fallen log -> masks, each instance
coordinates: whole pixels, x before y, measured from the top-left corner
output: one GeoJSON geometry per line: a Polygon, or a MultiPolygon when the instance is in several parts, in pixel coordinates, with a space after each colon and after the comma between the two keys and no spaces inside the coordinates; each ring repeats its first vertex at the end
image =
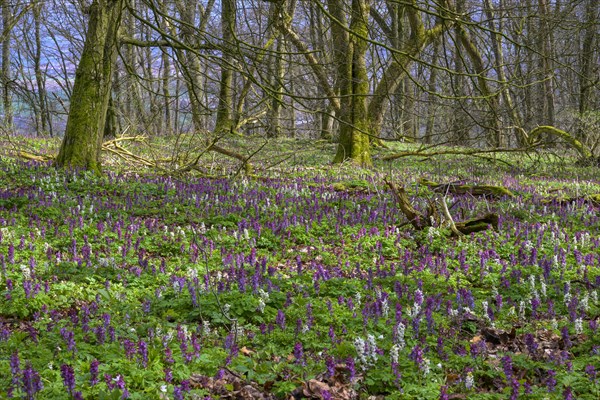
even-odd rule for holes
{"type": "Polygon", "coordinates": [[[600,206],[600,194],[592,194],[588,195],[569,197],[557,197],[547,198],[541,201],[544,204],[549,204],[555,202],[561,205],[565,205],[571,203],[581,201],[592,204],[593,206],[598,207],[600,206]]]}
{"type": "Polygon", "coordinates": [[[470,194],[474,196],[487,196],[495,198],[500,198],[505,196],[514,197],[514,194],[509,190],[503,186],[483,185],[470,185],[454,183],[440,184],[423,178],[418,182],[430,188],[435,192],[439,193],[466,194],[470,194]]]}
{"type": "Polygon", "coordinates": [[[492,213],[488,213],[482,217],[468,220],[461,222],[455,224],[458,231],[465,235],[470,235],[468,234],[486,230],[490,227],[498,232],[498,222],[499,218],[497,214],[492,213]]]}

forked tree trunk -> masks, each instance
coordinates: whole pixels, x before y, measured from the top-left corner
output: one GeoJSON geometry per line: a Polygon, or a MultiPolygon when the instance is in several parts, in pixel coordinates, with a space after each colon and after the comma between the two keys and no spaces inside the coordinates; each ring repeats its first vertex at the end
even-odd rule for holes
{"type": "Polygon", "coordinates": [[[94,0],[90,8],[90,16],[84,48],[77,68],[70,108],[65,134],[59,153],[56,160],[56,165],[60,167],[81,168],[99,173],[101,169],[100,160],[100,155],[108,106],[111,92],[112,78],[117,52],[117,36],[123,10],[123,0],[94,0]]]}
{"type": "MultiPolygon", "coordinates": [[[[370,126],[367,109],[367,97],[369,93],[369,82],[366,65],[366,60],[368,28],[367,24],[370,6],[370,0],[352,0],[352,19],[349,27],[352,32],[346,45],[347,53],[337,57],[338,67],[338,79],[340,79],[340,93],[343,104],[340,116],[340,137],[337,152],[333,163],[339,163],[349,159],[359,165],[368,166],[372,164],[370,149],[370,137],[368,133],[370,126]]],[[[334,21],[334,25],[340,23],[334,21]]]]}

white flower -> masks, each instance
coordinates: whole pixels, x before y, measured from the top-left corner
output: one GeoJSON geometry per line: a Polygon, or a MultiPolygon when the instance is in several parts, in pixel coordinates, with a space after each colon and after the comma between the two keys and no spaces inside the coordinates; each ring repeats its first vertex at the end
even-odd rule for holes
{"type": "Polygon", "coordinates": [[[424,375],[428,375],[430,371],[430,361],[429,359],[424,357],[423,359],[423,363],[421,367],[424,375]]]}
{"type": "Polygon", "coordinates": [[[258,303],[258,309],[261,314],[265,312],[264,311],[266,305],[263,299],[261,298],[259,298],[258,303]]]}
{"type": "Polygon", "coordinates": [[[365,341],[360,337],[358,337],[354,339],[354,343],[355,349],[356,350],[359,361],[363,364],[367,363],[366,351],[365,347],[366,347],[365,341]]]}
{"type": "Polygon", "coordinates": [[[387,318],[389,313],[389,306],[387,298],[382,301],[382,310],[383,316],[387,318]]]}
{"type": "Polygon", "coordinates": [[[468,389],[470,389],[474,387],[474,379],[473,375],[471,371],[468,371],[465,380],[465,387],[468,389]]]}
{"type": "Polygon", "coordinates": [[[399,360],[399,351],[401,350],[399,345],[398,344],[394,344],[390,350],[390,354],[391,360],[393,364],[398,364],[399,360]]]}
{"type": "Polygon", "coordinates": [[[582,307],[583,307],[585,311],[588,311],[590,307],[589,306],[589,295],[587,292],[582,298],[580,302],[582,307]]]}
{"type": "Polygon", "coordinates": [[[22,275],[24,280],[29,280],[31,277],[31,270],[27,265],[21,264],[20,267],[22,275]]]}
{"type": "Polygon", "coordinates": [[[370,333],[367,337],[367,341],[369,346],[369,356],[373,361],[377,361],[378,355],[376,351],[377,350],[377,346],[375,341],[375,337],[371,334],[370,333]]]}
{"type": "Polygon", "coordinates": [[[203,323],[203,332],[205,335],[209,335],[211,333],[210,322],[208,320],[204,320],[203,323]]]}
{"type": "Polygon", "coordinates": [[[582,318],[577,318],[575,321],[575,330],[578,335],[583,333],[583,323],[582,318]]]}
{"type": "Polygon", "coordinates": [[[402,350],[405,346],[405,342],[404,338],[405,332],[405,325],[401,322],[399,322],[397,326],[397,343],[399,350],[402,350]]]}
{"type": "Polygon", "coordinates": [[[360,292],[357,292],[355,296],[355,300],[354,301],[355,305],[357,308],[360,307],[361,303],[361,296],[360,292]]]}
{"type": "Polygon", "coordinates": [[[162,393],[166,393],[167,391],[167,385],[162,385],[160,386],[160,390],[162,393]]]}
{"type": "Polygon", "coordinates": [[[519,315],[521,318],[525,318],[525,302],[523,301],[522,300],[519,304],[519,315]]]}

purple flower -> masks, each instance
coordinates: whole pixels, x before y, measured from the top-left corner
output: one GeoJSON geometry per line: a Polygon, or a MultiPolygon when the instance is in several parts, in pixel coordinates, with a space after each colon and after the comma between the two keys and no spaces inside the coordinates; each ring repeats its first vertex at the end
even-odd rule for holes
{"type": "Polygon", "coordinates": [[[19,356],[17,351],[13,352],[10,358],[10,367],[12,375],[12,379],[11,382],[15,386],[18,382],[19,376],[21,371],[20,368],[20,361],[19,356]]]}
{"type": "Polygon", "coordinates": [[[99,381],[98,376],[98,370],[99,364],[100,364],[98,360],[95,360],[91,362],[90,367],[90,384],[91,386],[95,386],[99,381]]]}
{"type": "Polygon", "coordinates": [[[423,361],[424,356],[423,349],[417,344],[412,350],[409,356],[415,363],[417,367],[421,368],[423,361]]]}
{"type": "Polygon", "coordinates": [[[513,368],[512,361],[511,357],[509,355],[502,357],[501,361],[503,366],[503,369],[507,382],[511,382],[511,381],[513,374],[513,368]]]}
{"type": "Polygon", "coordinates": [[[141,362],[144,368],[146,368],[148,363],[148,347],[146,342],[142,340],[138,343],[138,354],[139,354],[141,358],[141,362]]]}
{"type": "Polygon", "coordinates": [[[569,349],[571,347],[572,343],[570,339],[569,330],[567,326],[564,326],[561,330],[562,341],[563,341],[565,349],[569,349]]]}
{"type": "Polygon", "coordinates": [[[123,343],[124,348],[125,352],[126,358],[130,360],[132,359],[134,354],[135,354],[136,348],[135,343],[127,339],[125,339],[123,343]]]}
{"type": "Polygon", "coordinates": [[[538,345],[533,335],[534,334],[528,333],[525,336],[525,343],[529,352],[531,355],[535,355],[536,350],[538,349],[538,345]]]}
{"type": "Polygon", "coordinates": [[[303,357],[304,357],[303,351],[303,347],[301,343],[299,342],[297,342],[294,347],[293,353],[295,358],[296,358],[296,362],[301,364],[304,365],[303,357]]]}
{"type": "Polygon", "coordinates": [[[555,378],[557,373],[553,370],[548,370],[547,373],[546,384],[548,392],[553,392],[555,389],[557,382],[555,378]]]}
{"type": "Polygon", "coordinates": [[[65,328],[60,328],[60,333],[63,339],[67,345],[68,350],[71,351],[75,352],[76,350],[76,346],[74,336],[74,332],[69,330],[65,328]]]}
{"type": "Polygon", "coordinates": [[[26,395],[26,400],[34,399],[36,393],[43,389],[43,385],[40,378],[39,373],[32,368],[31,364],[27,363],[25,370],[23,370],[22,381],[23,385],[23,389],[26,395]]]}
{"type": "Polygon", "coordinates": [[[180,387],[176,386],[173,392],[174,400],[183,400],[184,398],[182,389],[180,387]]]}
{"type": "Polygon", "coordinates": [[[449,400],[449,396],[447,392],[447,386],[441,386],[440,391],[440,395],[439,400],[449,400]]]}
{"type": "Polygon", "coordinates": [[[353,358],[352,357],[348,357],[346,361],[346,366],[348,369],[350,377],[349,375],[349,378],[351,382],[354,378],[356,374],[355,363],[353,358]]]}
{"type": "Polygon", "coordinates": [[[326,367],[328,372],[328,376],[331,378],[334,376],[335,372],[335,360],[332,356],[328,356],[325,361],[326,367]]]}
{"type": "Polygon", "coordinates": [[[278,310],[278,312],[276,318],[276,322],[279,326],[281,330],[284,330],[285,328],[285,315],[282,310],[278,310]]]}
{"type": "Polygon", "coordinates": [[[519,396],[519,391],[520,385],[519,381],[515,378],[513,377],[511,381],[512,390],[510,400],[517,400],[519,396]]]}
{"type": "Polygon", "coordinates": [[[585,372],[588,376],[590,380],[594,381],[595,380],[597,376],[597,372],[595,366],[590,364],[585,367],[585,372]]]}
{"type": "Polygon", "coordinates": [[[573,397],[571,387],[566,387],[563,393],[564,399],[567,400],[573,400],[573,397]]]}
{"type": "Polygon", "coordinates": [[[69,393],[72,394],[74,390],[75,386],[75,378],[73,369],[70,365],[66,364],[62,364],[61,367],[61,376],[63,380],[63,383],[69,393]]]}
{"type": "Polygon", "coordinates": [[[593,332],[595,335],[598,328],[598,321],[595,319],[593,319],[589,321],[589,327],[593,332]]]}

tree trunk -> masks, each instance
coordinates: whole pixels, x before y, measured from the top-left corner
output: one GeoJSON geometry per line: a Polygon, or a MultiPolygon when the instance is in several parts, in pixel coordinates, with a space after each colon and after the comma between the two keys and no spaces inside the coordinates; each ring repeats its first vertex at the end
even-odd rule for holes
{"type": "MultiPolygon", "coordinates": [[[[337,153],[334,159],[334,163],[340,163],[346,160],[350,160],[360,165],[367,166],[372,165],[370,149],[369,120],[367,109],[367,97],[369,93],[369,83],[366,64],[366,60],[368,29],[367,24],[370,6],[370,0],[353,0],[351,13],[350,34],[344,47],[346,54],[339,53],[337,57],[338,78],[340,82],[340,94],[343,104],[340,116],[340,135],[337,153]]],[[[341,5],[336,0],[337,5],[341,12],[341,5]]],[[[337,52],[344,51],[336,46],[337,52]]],[[[334,21],[334,27],[341,21],[334,21]]],[[[338,25],[337,29],[345,29],[338,25]]]]}
{"type": "Polygon", "coordinates": [[[502,41],[502,36],[498,33],[503,31],[503,24],[500,16],[498,17],[500,21],[498,31],[493,21],[495,12],[491,0],[485,0],[485,9],[487,17],[489,21],[491,39],[495,61],[495,68],[501,88],[501,93],[513,126],[513,130],[516,141],[521,147],[527,143],[527,139],[523,133],[522,123],[522,119],[514,104],[508,85],[505,72],[504,70],[505,66],[502,41]]]}
{"type": "Polygon", "coordinates": [[[555,116],[554,83],[553,56],[552,31],[550,25],[550,15],[549,6],[547,0],[538,0],[538,10],[540,18],[539,45],[540,54],[540,66],[543,76],[543,88],[541,95],[540,101],[543,106],[544,125],[554,125],[555,116]]]}
{"type": "Polygon", "coordinates": [[[272,138],[276,138],[281,136],[282,127],[281,122],[281,112],[283,100],[283,91],[284,67],[282,51],[283,51],[284,40],[283,35],[279,34],[276,40],[277,41],[276,54],[272,55],[269,70],[271,77],[271,87],[274,91],[271,95],[271,105],[268,111],[268,116],[267,137],[272,138]]]}
{"type": "MultiPolygon", "coordinates": [[[[368,109],[369,121],[369,125],[373,136],[378,136],[380,132],[384,117],[388,107],[389,101],[389,93],[394,93],[407,73],[413,61],[418,58],[419,54],[439,37],[445,28],[445,26],[440,20],[431,28],[426,30],[415,3],[406,6],[405,10],[411,29],[410,38],[397,53],[393,55],[388,65],[383,72],[378,84],[374,89],[368,109]]],[[[440,12],[445,12],[441,7],[440,12]]]]}
{"type": "Polygon", "coordinates": [[[437,90],[437,85],[438,69],[436,66],[440,54],[441,44],[440,40],[436,40],[433,45],[433,52],[429,78],[427,98],[429,103],[427,109],[427,118],[424,142],[426,144],[432,144],[433,139],[437,109],[437,97],[435,94],[437,90]]]}
{"type": "Polygon", "coordinates": [[[8,129],[12,129],[13,121],[12,99],[10,87],[11,80],[10,71],[10,60],[12,21],[12,17],[11,6],[7,0],[4,0],[2,4],[2,23],[3,27],[2,36],[2,58],[1,77],[2,91],[3,117],[4,126],[8,129]]]}
{"type": "Polygon", "coordinates": [[[42,54],[41,56],[42,46],[40,28],[42,23],[41,18],[41,11],[43,4],[39,3],[34,6],[33,10],[35,43],[34,62],[34,68],[36,80],[37,92],[37,100],[39,104],[39,114],[38,135],[49,134],[52,138],[53,134],[48,109],[48,103],[46,89],[45,85],[46,77],[41,68],[42,54]]]}
{"type": "Polygon", "coordinates": [[[233,50],[235,38],[236,14],[236,0],[221,0],[221,23],[223,46],[221,64],[221,72],[219,98],[219,102],[217,108],[217,114],[215,126],[215,132],[218,134],[224,131],[228,131],[232,128],[233,120],[232,116],[233,96],[233,89],[232,85],[233,79],[233,72],[232,68],[233,58],[233,50]]]}
{"type": "Polygon", "coordinates": [[[76,72],[70,109],[64,138],[55,164],[60,167],[81,168],[101,173],[100,154],[108,106],[111,94],[112,78],[117,52],[118,34],[123,8],[123,0],[94,0],[90,8],[90,18],[84,48],[76,72]]]}
{"type": "MultiPolygon", "coordinates": [[[[581,50],[579,78],[579,102],[578,106],[580,117],[585,117],[585,114],[590,110],[593,103],[592,100],[594,91],[592,89],[597,83],[594,78],[594,67],[598,68],[594,63],[596,44],[598,40],[597,35],[598,0],[588,0],[586,5],[585,22],[585,32],[581,50]]],[[[588,134],[581,123],[578,129],[578,137],[585,142],[587,138],[588,134]]]]}

